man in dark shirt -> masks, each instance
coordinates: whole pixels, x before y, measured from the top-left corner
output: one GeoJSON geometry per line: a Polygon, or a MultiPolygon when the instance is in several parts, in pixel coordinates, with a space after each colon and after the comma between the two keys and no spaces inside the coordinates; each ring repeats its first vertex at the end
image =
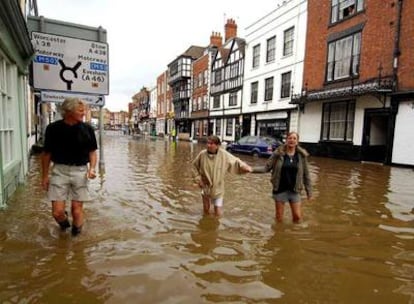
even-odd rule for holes
{"type": "Polygon", "coordinates": [[[47,126],[45,134],[44,149],[42,155],[42,186],[44,190],[48,191],[48,196],[52,203],[52,214],[63,231],[70,227],[67,213],[65,210],[65,202],[69,197],[71,200],[71,212],[73,220],[72,225],[72,235],[80,234],[84,219],[83,208],[83,202],[91,200],[88,188],[88,179],[92,179],[96,177],[95,169],[97,160],[97,144],[95,134],[93,128],[88,124],[83,122],[86,107],[84,102],[77,98],[67,98],[61,106],[61,110],[63,119],[51,123],[47,126]],[[49,180],[49,169],[52,161],[53,165],[51,175],[49,180]]]}

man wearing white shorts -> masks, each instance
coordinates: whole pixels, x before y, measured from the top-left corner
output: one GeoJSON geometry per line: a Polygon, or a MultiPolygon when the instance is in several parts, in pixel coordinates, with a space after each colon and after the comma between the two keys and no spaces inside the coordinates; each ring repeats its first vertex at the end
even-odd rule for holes
{"type": "Polygon", "coordinates": [[[85,114],[85,103],[79,99],[75,98],[67,98],[61,106],[61,110],[63,119],[53,122],[47,126],[45,134],[44,148],[42,154],[42,186],[44,190],[48,191],[48,197],[52,202],[52,215],[63,231],[71,226],[65,207],[66,200],[71,199],[71,212],[73,220],[72,225],[72,235],[77,236],[81,231],[84,219],[83,206],[83,202],[90,200],[88,188],[88,179],[96,177],[95,169],[97,158],[97,144],[94,129],[88,124],[83,122],[83,118],[85,114]],[[53,165],[50,178],[49,173],[50,165],[53,161],[53,165]]]}

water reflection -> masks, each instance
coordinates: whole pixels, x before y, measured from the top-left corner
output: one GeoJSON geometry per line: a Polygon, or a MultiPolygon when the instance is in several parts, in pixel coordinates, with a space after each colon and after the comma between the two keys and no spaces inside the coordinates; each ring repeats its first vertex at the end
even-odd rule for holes
{"type": "MultiPolygon", "coordinates": [[[[217,246],[218,229],[220,224],[219,219],[215,217],[211,216],[202,216],[198,223],[197,227],[197,231],[191,233],[191,238],[195,243],[188,244],[188,248],[191,252],[196,253],[201,253],[207,255],[212,255],[217,246]]],[[[211,258],[208,259],[211,260],[211,258]]]]}
{"type": "MultiPolygon", "coordinates": [[[[0,303],[46,303],[51,302],[76,303],[365,303],[409,303],[414,301],[414,238],[413,223],[414,172],[410,169],[388,167],[312,157],[310,167],[315,190],[314,201],[304,204],[304,223],[293,225],[287,211],[284,225],[274,225],[274,205],[271,195],[270,175],[227,176],[224,203],[224,216],[220,219],[203,216],[200,192],[192,183],[190,162],[205,145],[125,136],[109,133],[104,137],[105,172],[92,182],[95,200],[85,206],[86,220],[83,234],[77,239],[60,232],[50,214],[50,205],[40,187],[38,157],[31,158],[31,169],[27,184],[14,195],[7,209],[0,212],[0,303]]],[[[263,164],[265,159],[240,156],[251,165],[263,164]]]]}
{"type": "Polygon", "coordinates": [[[386,206],[390,211],[393,218],[407,222],[414,222],[414,206],[412,194],[412,190],[414,186],[413,177],[413,171],[408,170],[404,170],[400,168],[392,168],[389,179],[389,191],[387,194],[388,202],[387,200],[386,206]]]}

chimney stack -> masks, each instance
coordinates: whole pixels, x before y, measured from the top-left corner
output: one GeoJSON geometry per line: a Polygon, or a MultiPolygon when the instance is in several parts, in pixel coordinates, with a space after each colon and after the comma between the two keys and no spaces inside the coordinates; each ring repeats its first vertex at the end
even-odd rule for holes
{"type": "Polygon", "coordinates": [[[213,45],[219,48],[222,46],[222,38],[220,33],[218,32],[212,32],[211,36],[210,37],[210,45],[213,45]]]}
{"type": "Polygon", "coordinates": [[[225,25],[225,41],[228,41],[229,39],[237,37],[237,25],[234,19],[228,19],[226,24],[225,25]]]}

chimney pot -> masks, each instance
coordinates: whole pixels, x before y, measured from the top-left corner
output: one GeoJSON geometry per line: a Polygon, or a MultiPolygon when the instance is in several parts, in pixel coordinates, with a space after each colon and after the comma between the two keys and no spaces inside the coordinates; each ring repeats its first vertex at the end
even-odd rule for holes
{"type": "Polygon", "coordinates": [[[237,25],[234,19],[230,18],[231,19],[228,19],[226,24],[225,25],[225,41],[227,41],[230,39],[237,37],[237,25]]]}

